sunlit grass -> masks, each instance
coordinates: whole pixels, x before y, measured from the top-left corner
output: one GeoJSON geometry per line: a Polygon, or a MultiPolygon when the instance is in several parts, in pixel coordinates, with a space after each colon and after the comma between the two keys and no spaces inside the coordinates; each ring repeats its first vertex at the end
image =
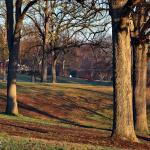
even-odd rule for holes
{"type": "MultiPolygon", "coordinates": [[[[53,121],[45,119],[41,119],[25,116],[21,115],[15,116],[7,115],[3,113],[1,114],[0,115],[1,120],[2,119],[6,119],[14,121],[16,121],[24,123],[32,123],[38,125],[45,125],[49,126],[54,125],[59,125],[58,122],[53,120],[53,121]]],[[[61,123],[61,126],[66,127],[68,127],[68,125],[64,124],[62,125],[61,123]]]]}
{"type": "Polygon", "coordinates": [[[0,135],[0,149],[5,150],[66,150],[65,146],[61,145],[63,146],[51,145],[47,142],[42,141],[38,140],[31,139],[19,137],[20,138],[14,137],[13,137],[5,135],[0,135]]]}
{"type": "MultiPolygon", "coordinates": [[[[93,126],[93,123],[89,123],[86,119],[86,118],[94,121],[98,121],[100,123],[99,124],[95,126],[108,126],[108,128],[110,128],[112,123],[112,98],[113,98],[112,94],[112,90],[113,90],[111,86],[104,86],[87,84],[83,84],[75,83],[77,84],[67,83],[58,83],[54,84],[48,83],[40,83],[22,82],[18,82],[17,85],[18,95],[26,94],[26,97],[39,98],[49,101],[50,98],[57,97],[61,100],[61,97],[67,99],[67,102],[70,98],[70,103],[72,102],[79,106],[82,111],[78,113],[70,112],[71,115],[74,115],[75,118],[81,118],[81,119],[76,120],[80,122],[82,118],[82,124],[83,123],[87,125],[92,126],[93,126]],[[101,109],[96,109],[96,104],[98,101],[102,101],[102,104],[105,106],[101,106],[100,105],[101,109]],[[86,107],[89,108],[90,105],[90,109],[95,111],[95,113],[90,112],[87,110],[83,110],[84,108],[82,107],[86,107]]],[[[40,123],[43,122],[43,124],[59,124],[60,122],[56,120],[52,119],[44,119],[40,121],[37,119],[39,118],[33,118],[29,116],[29,118],[25,118],[27,117],[25,116],[17,118],[22,121],[29,121],[37,123],[40,122],[40,123]],[[38,120],[33,120],[36,119],[38,120]]],[[[0,92],[1,97],[5,98],[6,94],[6,83],[1,83],[0,85],[0,89],[2,89],[0,92]]],[[[150,110],[148,107],[148,116],[150,115],[150,110]]],[[[150,126],[150,117],[148,117],[148,121],[150,126]]],[[[65,104],[69,107],[70,104],[65,104]]]]}
{"type": "Polygon", "coordinates": [[[26,138],[20,137],[10,136],[6,134],[0,134],[0,149],[5,150],[119,150],[118,148],[114,148],[98,146],[94,146],[86,144],[78,144],[66,142],[53,141],[37,140],[39,139],[30,138],[26,138]]]}

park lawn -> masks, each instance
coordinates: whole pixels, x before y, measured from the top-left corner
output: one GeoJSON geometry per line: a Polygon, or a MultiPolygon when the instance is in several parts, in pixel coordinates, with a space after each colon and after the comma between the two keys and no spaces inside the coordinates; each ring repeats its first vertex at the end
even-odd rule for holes
{"type": "Polygon", "coordinates": [[[105,147],[99,146],[95,146],[88,144],[81,144],[65,142],[53,141],[49,141],[43,140],[32,138],[27,138],[14,136],[10,136],[5,134],[1,134],[0,137],[0,149],[7,150],[90,150],[120,150],[119,148],[105,147]]]}
{"type": "MultiPolygon", "coordinates": [[[[36,119],[42,119],[42,122],[51,123],[58,124],[62,123],[63,124],[72,125],[76,124],[78,125],[96,128],[104,128],[111,129],[112,123],[112,86],[96,86],[84,84],[60,84],[62,83],[54,84],[45,84],[35,83],[35,84],[27,82],[21,82],[17,84],[18,88],[18,92],[19,110],[22,115],[25,116],[36,119]]],[[[2,90],[1,91],[1,98],[3,98],[3,107],[1,108],[1,112],[4,112],[6,95],[5,84],[4,82],[1,86],[2,90]]]]}
{"type": "MultiPolygon", "coordinates": [[[[112,125],[112,86],[106,83],[101,85],[102,84],[88,83],[74,82],[53,84],[47,83],[43,83],[17,82],[18,92],[19,116],[8,116],[3,113],[5,109],[6,103],[6,83],[0,83],[0,113],[0,128],[3,134],[10,135],[10,136],[7,136],[8,140],[12,140],[11,136],[19,137],[21,137],[26,140],[22,140],[21,138],[15,140],[14,144],[18,147],[17,141],[21,139],[21,145],[27,142],[29,146],[34,145],[38,147],[43,146],[41,140],[36,143],[33,139],[33,145],[30,138],[40,139],[44,140],[44,149],[52,149],[71,149],[70,145],[75,149],[81,149],[85,148],[90,149],[89,147],[93,145],[100,149],[109,149],[109,147],[127,148],[131,146],[131,142],[125,145],[121,143],[115,143],[112,141],[107,142],[110,138],[112,125]],[[47,141],[57,141],[57,143],[47,144],[47,141]],[[68,145],[67,143],[73,143],[68,145]],[[66,144],[59,144],[64,143],[66,144]]],[[[148,109],[148,115],[150,115],[149,108],[148,109]]],[[[134,145],[135,147],[138,145],[134,145]]]]}

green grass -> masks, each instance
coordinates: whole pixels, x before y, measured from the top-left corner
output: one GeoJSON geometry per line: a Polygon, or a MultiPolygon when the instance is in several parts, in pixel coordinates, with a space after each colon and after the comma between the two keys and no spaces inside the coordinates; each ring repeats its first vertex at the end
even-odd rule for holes
{"type": "Polygon", "coordinates": [[[18,74],[17,77],[17,81],[19,82],[23,82],[21,81],[26,82],[31,82],[31,76],[24,74],[18,74]]]}
{"type": "Polygon", "coordinates": [[[0,149],[5,150],[65,150],[67,149],[63,146],[54,146],[49,144],[49,143],[38,140],[29,139],[27,138],[22,138],[18,137],[20,138],[11,137],[7,135],[3,135],[5,136],[0,136],[0,149]]]}
{"type": "Polygon", "coordinates": [[[0,89],[6,89],[6,84],[7,83],[4,82],[0,83],[0,89]]]}
{"type": "MultiPolygon", "coordinates": [[[[63,83],[78,84],[86,84],[95,86],[99,85],[104,86],[112,86],[112,82],[111,81],[107,81],[101,82],[85,80],[80,78],[76,78],[62,77],[57,77],[57,82],[59,83],[63,83]]],[[[17,81],[20,82],[31,82],[31,76],[24,74],[18,74],[17,77],[17,81]]],[[[48,82],[51,82],[51,76],[48,77],[48,82]]],[[[38,76],[37,78],[37,82],[40,82],[40,78],[38,76]]]]}
{"type": "MultiPolygon", "coordinates": [[[[18,121],[24,123],[33,123],[39,125],[47,125],[48,126],[53,125],[57,125],[59,124],[53,121],[50,121],[45,119],[41,119],[29,117],[21,115],[15,116],[5,115],[7,114],[1,113],[0,116],[0,118],[5,119],[16,121],[18,121]]],[[[67,127],[67,125],[65,124],[62,126],[67,127]]]]}
{"type": "Polygon", "coordinates": [[[47,141],[28,138],[18,137],[13,137],[9,136],[6,134],[0,134],[0,149],[3,150],[120,150],[117,148],[103,147],[99,146],[95,146],[83,144],[77,144],[64,142],[50,141],[49,142],[47,141]]]}

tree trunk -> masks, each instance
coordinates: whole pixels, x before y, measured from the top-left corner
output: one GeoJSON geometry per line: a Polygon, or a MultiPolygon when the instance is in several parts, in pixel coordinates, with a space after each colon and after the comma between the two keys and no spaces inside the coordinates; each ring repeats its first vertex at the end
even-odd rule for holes
{"type": "Polygon", "coordinates": [[[22,29],[23,21],[25,15],[27,11],[33,4],[37,2],[38,1],[33,1],[27,4],[22,14],[22,6],[23,0],[17,0],[14,4],[14,1],[12,0],[5,0],[6,7],[7,23],[6,22],[7,28],[7,38],[9,53],[9,62],[8,66],[7,85],[7,100],[6,113],[9,114],[18,115],[17,97],[16,84],[16,77],[18,64],[18,60],[20,47],[21,29],[22,29]],[[15,16],[14,13],[14,9],[15,11],[15,16]],[[15,17],[15,22],[14,20],[15,17]],[[15,7],[14,5],[15,3],[15,7]]]}
{"type": "Polygon", "coordinates": [[[7,114],[18,115],[18,108],[17,101],[16,86],[16,79],[17,63],[17,59],[12,57],[14,56],[11,54],[10,53],[8,68],[7,84],[7,101],[6,112],[7,114]]]}
{"type": "Polygon", "coordinates": [[[17,72],[18,64],[18,60],[20,45],[20,27],[19,25],[16,31],[16,33],[13,37],[13,46],[11,47],[9,47],[9,62],[8,67],[7,84],[7,102],[6,113],[9,114],[18,115],[18,111],[17,98],[17,92],[16,88],[17,90],[16,84],[17,72]]]}
{"type": "Polygon", "coordinates": [[[147,59],[148,45],[139,38],[141,38],[140,33],[144,23],[146,22],[148,13],[147,8],[144,6],[140,6],[138,7],[137,8],[137,12],[133,19],[134,19],[134,25],[135,27],[134,36],[132,40],[133,48],[133,90],[133,98],[134,108],[133,106],[134,112],[134,121],[136,130],[140,132],[148,132],[147,116],[146,109],[146,94],[147,88],[146,90],[147,78],[147,59]]]}
{"type": "Polygon", "coordinates": [[[16,2],[16,8],[15,19],[15,23],[14,22],[14,8],[13,1],[8,1],[6,0],[5,3],[6,3],[7,13],[7,37],[9,52],[9,62],[8,67],[7,84],[7,100],[6,113],[9,114],[18,115],[17,95],[16,86],[16,77],[17,73],[18,61],[20,46],[21,30],[23,22],[23,18],[21,16],[21,12],[22,0],[16,2]],[[15,25],[14,27],[14,23],[15,25]]]}
{"type": "Polygon", "coordinates": [[[48,4],[49,6],[48,0],[46,0],[45,3],[45,10],[44,11],[45,15],[44,28],[43,43],[43,51],[42,66],[42,72],[41,76],[42,74],[41,78],[41,82],[47,82],[48,75],[47,72],[47,53],[46,55],[48,40],[48,36],[49,32],[48,34],[49,30],[49,21],[48,18],[49,18],[48,14],[49,16],[48,11],[48,4]]]}
{"type": "Polygon", "coordinates": [[[123,14],[122,16],[121,11],[123,8],[123,3],[120,4],[121,5],[116,7],[120,9],[116,9],[115,4],[119,5],[119,2],[118,3],[114,3],[114,8],[111,15],[112,15],[112,24],[113,44],[113,71],[114,79],[113,83],[114,91],[114,104],[113,108],[114,108],[113,128],[112,137],[116,139],[119,139],[133,141],[137,141],[136,135],[134,130],[133,117],[132,96],[132,92],[131,65],[131,51],[130,40],[131,40],[130,36],[129,23],[129,19],[128,15],[123,14]]]}
{"type": "Polygon", "coordinates": [[[52,55],[52,83],[56,83],[57,81],[56,67],[57,61],[57,57],[54,56],[56,55],[52,55]]]}
{"type": "MultiPolygon", "coordinates": [[[[41,82],[47,82],[47,77],[48,79],[47,72],[47,56],[43,56],[42,60],[42,64],[41,75],[41,82]]],[[[43,55],[45,55],[44,53],[43,55]]]]}
{"type": "Polygon", "coordinates": [[[5,1],[7,10],[7,37],[9,52],[9,62],[8,67],[7,84],[7,100],[6,113],[8,114],[12,114],[17,115],[18,113],[17,99],[16,92],[16,78],[17,62],[17,54],[14,48],[14,24],[13,7],[13,1],[5,1]]]}
{"type": "MultiPolygon", "coordinates": [[[[10,49],[9,47],[9,62],[8,67],[7,84],[7,100],[6,113],[9,114],[18,115],[18,111],[17,98],[16,83],[18,63],[18,59],[20,46],[20,34],[18,33],[19,34],[15,34],[13,41],[13,47],[10,49]]],[[[19,32],[21,31],[18,28],[19,32]]]]}
{"type": "Polygon", "coordinates": [[[31,78],[31,82],[34,83],[36,82],[35,72],[32,72],[31,78]]]}
{"type": "Polygon", "coordinates": [[[147,49],[147,44],[139,44],[135,46],[134,45],[133,52],[133,57],[134,61],[133,70],[133,85],[134,93],[133,97],[134,105],[134,117],[135,127],[137,131],[142,132],[148,132],[147,116],[146,109],[146,96],[147,86],[146,88],[147,80],[147,53],[148,47],[147,49]]]}
{"type": "Polygon", "coordinates": [[[7,76],[6,75],[6,69],[4,65],[3,74],[3,81],[6,81],[7,76]]]}

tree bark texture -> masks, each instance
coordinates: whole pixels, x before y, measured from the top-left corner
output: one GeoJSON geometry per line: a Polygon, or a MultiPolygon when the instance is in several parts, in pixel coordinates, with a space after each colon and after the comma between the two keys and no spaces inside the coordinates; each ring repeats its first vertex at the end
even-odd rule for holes
{"type": "Polygon", "coordinates": [[[54,52],[52,55],[52,83],[56,83],[57,81],[56,67],[57,61],[57,56],[55,56],[54,52]]]}
{"type": "Polygon", "coordinates": [[[146,107],[146,102],[147,80],[147,54],[148,48],[147,44],[139,44],[134,47],[133,56],[134,61],[133,70],[133,84],[134,94],[133,98],[134,102],[134,117],[135,127],[137,131],[142,132],[148,132],[147,116],[146,107]]]}
{"type": "Polygon", "coordinates": [[[134,121],[135,129],[140,132],[148,132],[147,114],[146,109],[146,104],[147,78],[147,61],[148,45],[145,41],[141,41],[140,31],[146,21],[147,15],[148,12],[146,8],[142,6],[138,6],[140,7],[137,7],[137,12],[135,16],[133,17],[134,21],[135,30],[134,32],[134,36],[136,36],[132,39],[133,53],[133,103],[134,103],[133,107],[134,111],[134,121]]]}
{"type": "Polygon", "coordinates": [[[113,71],[114,79],[113,83],[114,91],[114,104],[113,108],[114,108],[113,128],[112,137],[116,139],[119,139],[133,141],[137,141],[136,135],[134,130],[133,115],[132,95],[132,91],[131,64],[131,46],[130,41],[131,43],[129,24],[129,14],[125,14],[123,13],[123,9],[126,3],[126,0],[122,1],[115,1],[115,0],[111,2],[111,10],[112,24],[113,52],[113,71]]]}
{"type": "Polygon", "coordinates": [[[42,63],[42,67],[41,71],[42,69],[41,78],[41,82],[47,82],[48,75],[47,72],[47,67],[48,69],[47,62],[47,52],[46,54],[47,50],[48,40],[48,36],[49,32],[48,34],[49,30],[49,21],[48,17],[49,19],[48,4],[48,0],[46,0],[45,3],[45,9],[44,14],[45,12],[44,16],[45,14],[45,19],[44,23],[45,23],[44,27],[43,42],[43,52],[42,63]]]}

